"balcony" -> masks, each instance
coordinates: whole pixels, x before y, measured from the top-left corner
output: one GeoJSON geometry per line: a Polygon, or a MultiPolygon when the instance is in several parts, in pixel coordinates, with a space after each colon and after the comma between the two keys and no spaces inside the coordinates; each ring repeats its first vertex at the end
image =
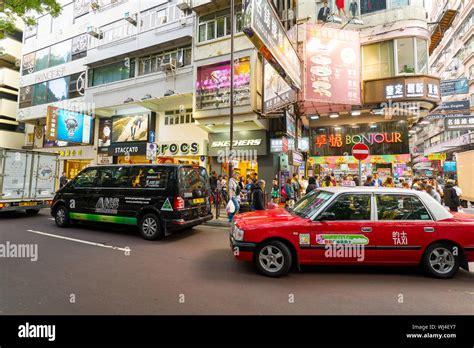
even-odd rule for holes
{"type": "Polygon", "coordinates": [[[457,10],[454,8],[454,4],[452,1],[448,1],[442,9],[438,13],[435,20],[435,25],[431,32],[431,41],[429,49],[429,54],[431,55],[442,40],[445,33],[451,26],[457,14],[457,10]]]}
{"type": "Polygon", "coordinates": [[[22,45],[21,43],[17,41],[10,38],[6,38],[2,40],[0,40],[0,55],[2,59],[14,64],[17,59],[21,59],[22,45]]]}
{"type": "Polygon", "coordinates": [[[0,86],[7,86],[12,87],[16,89],[20,89],[19,83],[20,75],[19,77],[19,72],[8,68],[0,68],[0,86]]]}

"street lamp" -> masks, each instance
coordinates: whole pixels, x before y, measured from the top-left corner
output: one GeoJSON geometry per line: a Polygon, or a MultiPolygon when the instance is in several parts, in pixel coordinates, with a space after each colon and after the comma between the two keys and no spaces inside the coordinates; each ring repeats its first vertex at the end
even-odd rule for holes
{"type": "Polygon", "coordinates": [[[229,138],[230,142],[229,149],[229,158],[228,167],[229,181],[232,176],[233,172],[232,164],[233,166],[233,134],[234,118],[233,120],[234,106],[234,13],[235,7],[234,0],[230,0],[230,36],[231,34],[230,41],[230,94],[229,115],[230,113],[229,138]]]}

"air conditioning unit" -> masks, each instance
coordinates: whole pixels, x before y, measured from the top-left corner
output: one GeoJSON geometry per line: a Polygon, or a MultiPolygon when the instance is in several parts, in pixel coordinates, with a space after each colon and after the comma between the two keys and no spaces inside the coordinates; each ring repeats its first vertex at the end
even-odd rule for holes
{"type": "Polygon", "coordinates": [[[176,59],[170,57],[170,56],[166,56],[162,58],[160,65],[161,69],[166,70],[175,70],[176,68],[176,59]]]}
{"type": "Polygon", "coordinates": [[[136,13],[134,14],[129,13],[128,11],[124,13],[124,19],[130,23],[135,26],[137,26],[137,17],[138,17],[136,13]]]}
{"type": "Polygon", "coordinates": [[[188,9],[191,8],[191,0],[178,0],[177,4],[176,5],[179,9],[183,11],[188,9]]]}
{"type": "Polygon", "coordinates": [[[102,31],[98,28],[93,26],[88,26],[86,32],[88,34],[96,38],[100,39],[102,35],[102,31]]]}

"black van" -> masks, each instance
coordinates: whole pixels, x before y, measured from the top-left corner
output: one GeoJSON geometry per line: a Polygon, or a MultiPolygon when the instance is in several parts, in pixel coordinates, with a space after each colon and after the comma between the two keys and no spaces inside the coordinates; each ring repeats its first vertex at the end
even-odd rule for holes
{"type": "Polygon", "coordinates": [[[212,219],[210,200],[210,188],[206,168],[188,165],[151,165],[123,165],[91,166],[84,169],[72,180],[57,192],[52,204],[51,213],[58,227],[65,227],[74,222],[80,220],[134,225],[138,226],[141,236],[148,240],[160,239],[173,230],[191,227],[212,219]]]}

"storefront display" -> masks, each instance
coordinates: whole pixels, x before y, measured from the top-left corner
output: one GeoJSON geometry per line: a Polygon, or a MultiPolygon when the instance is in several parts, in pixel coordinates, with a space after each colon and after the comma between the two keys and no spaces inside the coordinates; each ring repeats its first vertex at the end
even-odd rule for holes
{"type": "MultiPolygon", "coordinates": [[[[196,109],[212,109],[222,107],[228,107],[230,98],[230,61],[220,63],[207,66],[199,67],[197,71],[196,94],[196,109]]],[[[251,77],[250,70],[250,57],[239,58],[234,65],[234,105],[237,106],[250,104],[250,81],[251,77]]]]}

